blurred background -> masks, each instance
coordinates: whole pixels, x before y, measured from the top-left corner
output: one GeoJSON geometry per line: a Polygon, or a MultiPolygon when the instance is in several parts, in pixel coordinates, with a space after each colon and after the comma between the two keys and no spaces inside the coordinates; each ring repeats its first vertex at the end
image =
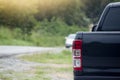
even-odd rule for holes
{"type": "Polygon", "coordinates": [[[78,31],[88,31],[90,26],[88,25],[97,23],[98,19],[99,19],[100,15],[104,8],[108,3],[113,2],[120,1],[118,0],[0,0],[0,45],[18,45],[37,46],[63,46],[64,44],[65,36],[66,36],[71,33],[74,33],[78,31]]]}
{"type": "Polygon", "coordinates": [[[113,2],[120,1],[120,0],[0,0],[0,80],[73,80],[73,71],[72,58],[72,54],[71,49],[72,43],[76,35],[75,33],[79,31],[89,31],[90,26],[97,23],[100,16],[104,8],[108,3],[113,2]],[[65,49],[68,48],[70,49],[65,49]]]}

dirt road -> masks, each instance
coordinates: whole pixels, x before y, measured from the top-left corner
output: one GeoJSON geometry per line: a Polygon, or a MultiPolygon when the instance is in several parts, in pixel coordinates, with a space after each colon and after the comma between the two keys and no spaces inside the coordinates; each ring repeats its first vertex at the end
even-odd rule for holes
{"type": "MultiPolygon", "coordinates": [[[[14,75],[10,73],[14,72],[12,71],[16,72],[20,72],[20,73],[24,71],[28,71],[31,70],[32,67],[39,66],[45,66],[48,64],[43,65],[45,64],[39,64],[41,63],[37,64],[39,63],[27,62],[23,61],[17,58],[16,55],[19,56],[17,55],[26,54],[41,53],[46,52],[50,52],[59,53],[66,48],[57,47],[57,48],[41,47],[31,47],[25,46],[27,47],[23,46],[0,46],[0,74],[2,74],[2,75],[5,74],[5,79],[7,74],[7,76],[10,76],[14,77],[14,75]]],[[[62,79],[54,77],[53,78],[52,80],[71,80],[73,79],[65,78],[67,79],[62,79]]],[[[1,75],[0,76],[0,80],[2,80],[1,77],[1,75]]],[[[14,80],[14,78],[12,79],[10,80],[14,80]]],[[[16,78],[15,80],[18,80],[16,78]]],[[[5,80],[7,80],[6,78],[5,80]]]]}
{"type": "Polygon", "coordinates": [[[58,53],[62,51],[63,50],[65,49],[63,48],[59,48],[61,47],[57,48],[43,47],[37,47],[23,46],[0,46],[0,70],[3,70],[1,71],[6,70],[10,70],[19,71],[24,70],[29,68],[27,67],[32,65],[33,67],[35,64],[34,62],[34,64],[29,62],[25,62],[20,60],[16,58],[16,55],[29,54],[37,53],[50,52],[58,53]],[[17,70],[18,67],[20,68],[18,69],[17,70]],[[20,67],[18,66],[22,66],[20,67]]]}
{"type": "Polygon", "coordinates": [[[32,47],[28,46],[0,46],[0,58],[10,56],[24,54],[36,53],[49,52],[56,52],[57,53],[63,50],[65,48],[61,47],[56,47],[58,48],[50,47],[34,47],[30,46],[32,47]]]}

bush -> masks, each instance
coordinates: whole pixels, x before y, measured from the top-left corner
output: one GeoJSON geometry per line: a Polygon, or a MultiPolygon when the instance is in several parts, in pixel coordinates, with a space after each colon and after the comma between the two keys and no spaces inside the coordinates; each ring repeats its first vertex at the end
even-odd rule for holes
{"type": "MultiPolygon", "coordinates": [[[[80,31],[82,30],[80,29],[85,27],[80,27],[75,25],[71,26],[68,25],[63,21],[59,18],[57,18],[53,17],[49,22],[46,18],[44,21],[39,22],[35,28],[34,27],[34,32],[37,32],[40,36],[42,34],[43,35],[47,35],[47,36],[51,35],[58,36],[58,35],[61,36],[65,36],[71,33],[77,33],[75,32],[80,31]]],[[[86,27],[85,29],[87,29],[86,27]]]]}

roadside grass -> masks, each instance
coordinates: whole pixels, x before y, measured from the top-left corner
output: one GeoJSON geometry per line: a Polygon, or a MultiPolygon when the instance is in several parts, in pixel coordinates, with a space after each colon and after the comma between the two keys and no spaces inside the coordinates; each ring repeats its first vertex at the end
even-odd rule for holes
{"type": "MultiPolygon", "coordinates": [[[[19,56],[17,57],[23,61],[35,62],[36,65],[36,63],[39,65],[34,66],[32,66],[27,70],[17,72],[12,70],[6,70],[2,72],[0,72],[0,80],[73,80],[72,65],[71,56],[72,56],[70,51],[69,50],[65,50],[60,53],[51,53],[47,52],[49,53],[35,54],[25,55],[19,56]]],[[[34,63],[32,64],[34,65],[34,63]]],[[[20,67],[22,67],[21,65],[20,67]]],[[[19,67],[18,68],[19,70],[19,67]]]]}
{"type": "Polygon", "coordinates": [[[12,80],[12,78],[4,75],[3,73],[0,73],[0,80],[12,80]]]}
{"type": "Polygon", "coordinates": [[[34,44],[27,41],[22,40],[18,39],[0,39],[0,45],[19,45],[26,46],[30,46],[34,45],[34,44]]]}
{"type": "Polygon", "coordinates": [[[51,46],[49,47],[53,46],[51,47],[56,46],[64,46],[64,42],[65,40],[64,36],[59,36],[61,35],[55,36],[50,35],[52,36],[47,35],[48,34],[46,31],[46,35],[43,35],[38,33],[37,32],[30,35],[28,35],[22,34],[20,29],[18,29],[10,30],[9,28],[1,27],[0,25],[0,45],[18,45],[22,46],[20,45],[25,46],[40,46],[47,47],[51,46]]]}
{"type": "Polygon", "coordinates": [[[61,36],[53,37],[48,36],[44,37],[39,36],[38,38],[35,38],[31,40],[28,40],[16,39],[15,38],[11,39],[0,38],[0,45],[16,45],[29,46],[39,46],[46,47],[50,47],[53,46],[51,47],[60,46],[64,46],[64,41],[65,41],[64,37],[61,36]]]}
{"type": "Polygon", "coordinates": [[[48,80],[62,80],[60,79],[67,80],[72,80],[73,78],[73,74],[72,76],[73,72],[72,74],[72,69],[71,65],[65,67],[65,65],[63,68],[62,65],[57,65],[62,67],[59,67],[53,66],[47,65],[49,66],[40,66],[35,69],[37,69],[36,72],[40,77],[40,79],[46,76],[48,80]],[[41,76],[41,73],[43,73],[43,76],[41,76]]]}
{"type": "MultiPolygon", "coordinates": [[[[38,74],[37,71],[35,72],[35,69],[29,71],[24,71],[25,72],[5,71],[5,72],[0,72],[0,80],[51,80],[49,78],[44,75],[44,72],[39,72],[38,74]]],[[[36,69],[36,70],[38,70],[36,69]]]]}
{"type": "Polygon", "coordinates": [[[29,80],[35,80],[33,79],[38,80],[38,79],[41,80],[59,80],[63,79],[68,80],[73,80],[72,66],[72,62],[71,58],[72,56],[70,51],[66,50],[65,50],[60,53],[48,53],[50,52],[46,53],[39,54],[25,55],[19,57],[19,58],[26,61],[35,62],[42,64],[42,65],[35,67],[35,72],[32,74],[36,75],[29,80]]]}
{"type": "MultiPolygon", "coordinates": [[[[57,27],[57,30],[59,31],[53,32],[55,31],[51,28],[49,28],[53,30],[50,33],[48,28],[47,31],[45,26],[45,29],[37,29],[38,31],[33,30],[31,34],[31,35],[24,34],[23,35],[22,30],[18,29],[20,28],[10,29],[5,26],[0,26],[0,45],[13,45],[28,46],[34,46],[49,47],[64,46],[65,44],[65,37],[69,35],[68,34],[72,33],[76,33],[78,31],[88,31],[88,28],[80,28],[76,27],[72,26],[74,27],[70,27],[68,26],[64,27],[64,25],[60,24],[62,25],[62,29],[61,27],[57,27]]],[[[52,23],[51,24],[52,26],[52,23]]],[[[49,27],[49,24],[48,25],[49,27]]]]}
{"type": "Polygon", "coordinates": [[[72,59],[71,52],[69,51],[65,50],[60,53],[48,53],[50,52],[46,53],[40,54],[26,55],[21,57],[21,59],[23,59],[27,61],[29,61],[41,63],[48,63],[61,64],[71,64],[71,57],[72,59]]]}
{"type": "Polygon", "coordinates": [[[36,35],[32,36],[30,40],[28,41],[34,44],[32,45],[47,47],[45,46],[49,47],[53,46],[51,47],[60,46],[64,46],[65,38],[64,36],[50,36],[46,35],[48,36],[40,35],[34,36],[36,35]]]}
{"type": "MultiPolygon", "coordinates": [[[[44,71],[42,70],[40,70],[38,71],[37,67],[33,67],[29,70],[26,70],[18,72],[11,70],[0,71],[0,80],[49,80],[51,79],[47,76],[46,76],[44,71]]],[[[19,69],[19,68],[18,67],[18,69],[19,69]]],[[[41,69],[42,69],[42,68],[41,67],[41,69]]]]}

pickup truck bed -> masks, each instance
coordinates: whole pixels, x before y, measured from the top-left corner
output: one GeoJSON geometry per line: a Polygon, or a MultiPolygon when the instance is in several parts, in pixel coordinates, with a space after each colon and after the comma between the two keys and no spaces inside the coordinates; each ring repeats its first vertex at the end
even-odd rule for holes
{"type": "Polygon", "coordinates": [[[76,75],[75,80],[120,80],[120,77],[118,76],[77,76],[76,75]]]}
{"type": "Polygon", "coordinates": [[[82,68],[83,66],[82,72],[76,71],[74,71],[74,75],[76,79],[74,80],[90,80],[88,79],[96,80],[97,77],[97,80],[109,79],[110,80],[118,80],[118,79],[120,80],[120,32],[79,32],[78,34],[77,32],[76,40],[81,40],[83,41],[82,46],[82,68]],[[115,77],[112,77],[113,76],[115,77]]]}
{"type": "Polygon", "coordinates": [[[83,36],[82,40],[83,40],[82,52],[84,53],[82,53],[83,59],[83,66],[85,67],[89,66],[87,67],[92,67],[96,68],[94,67],[99,68],[97,67],[106,68],[110,67],[113,68],[120,68],[120,63],[119,65],[120,61],[120,32],[93,32],[91,33],[82,33],[81,35],[83,36]]]}

